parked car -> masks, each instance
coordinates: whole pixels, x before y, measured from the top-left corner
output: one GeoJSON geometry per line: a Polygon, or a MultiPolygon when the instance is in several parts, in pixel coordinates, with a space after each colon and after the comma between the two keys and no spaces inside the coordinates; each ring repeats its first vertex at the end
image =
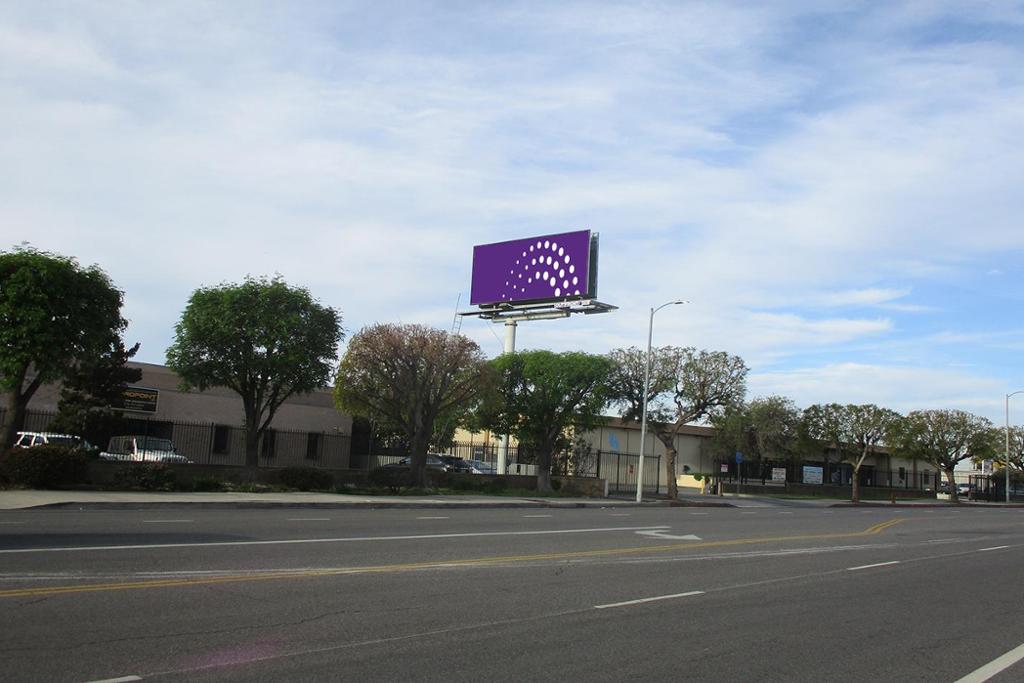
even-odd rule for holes
{"type": "Polygon", "coordinates": [[[958,496],[969,496],[976,490],[976,486],[974,484],[966,483],[961,483],[956,486],[958,496]]]}
{"type": "MultiPolygon", "coordinates": [[[[445,472],[449,471],[449,467],[438,455],[428,454],[426,462],[426,468],[443,471],[445,472]]],[[[388,469],[405,469],[411,467],[411,458],[407,456],[395,462],[381,466],[388,469]]]]}
{"type": "Polygon", "coordinates": [[[448,471],[452,472],[471,473],[469,474],[480,473],[475,471],[473,465],[468,461],[458,457],[449,455],[442,455],[438,454],[436,457],[440,458],[448,467],[448,471]]]}
{"type": "Polygon", "coordinates": [[[57,445],[75,448],[89,448],[89,444],[77,436],[65,434],[42,432],[31,432],[23,431],[17,433],[17,438],[14,445],[16,447],[26,448],[43,445],[57,445]]]}
{"type": "Polygon", "coordinates": [[[484,474],[488,474],[492,475],[497,473],[496,468],[493,464],[480,460],[467,460],[466,462],[470,464],[474,470],[474,473],[484,474]]]}
{"type": "Polygon", "coordinates": [[[177,453],[171,441],[167,439],[147,436],[129,435],[111,437],[107,450],[100,453],[99,458],[107,460],[134,461],[191,464],[191,460],[184,456],[177,453]]]}

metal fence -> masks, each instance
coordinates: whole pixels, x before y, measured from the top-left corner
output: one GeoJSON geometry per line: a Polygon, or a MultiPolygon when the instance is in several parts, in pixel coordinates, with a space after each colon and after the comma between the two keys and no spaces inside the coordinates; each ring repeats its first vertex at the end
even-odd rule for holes
{"type": "MultiPolygon", "coordinates": [[[[738,463],[720,460],[715,462],[713,474],[730,483],[738,481],[742,484],[780,485],[795,483],[817,485],[851,486],[853,481],[853,467],[848,463],[804,463],[760,461],[738,463]]],[[[919,470],[912,468],[899,468],[895,470],[885,470],[864,464],[859,471],[859,486],[911,490],[926,493],[938,491],[948,485],[945,474],[934,470],[919,470]]],[[[967,484],[978,499],[993,500],[1005,500],[1005,485],[1003,479],[968,471],[954,471],[954,484],[967,484]]],[[[1011,496],[1024,496],[1024,488],[1011,488],[1011,496]]]]}
{"type": "MultiPolygon", "coordinates": [[[[639,455],[597,450],[575,450],[558,454],[553,461],[553,473],[606,479],[611,493],[636,492],[639,455]]],[[[431,451],[468,460],[479,460],[487,463],[496,469],[500,451],[499,446],[491,444],[457,443],[447,448],[431,451]]],[[[382,448],[375,455],[352,455],[353,468],[368,469],[395,462],[408,455],[407,449],[400,445],[382,448]]],[[[536,453],[531,449],[509,445],[507,451],[507,471],[511,473],[536,474],[536,453]]],[[[649,493],[660,493],[666,478],[661,466],[662,460],[660,455],[644,456],[644,490],[649,493]]]]}
{"type": "MultiPolygon", "coordinates": [[[[211,423],[163,420],[147,417],[124,417],[121,425],[123,435],[135,435],[168,439],[174,444],[176,452],[199,464],[245,466],[245,427],[211,423]]],[[[259,442],[259,467],[275,467],[302,466],[330,469],[347,469],[350,465],[350,436],[339,433],[268,429],[259,442]]],[[[57,414],[38,411],[28,411],[23,431],[46,431],[57,414]]],[[[106,443],[92,444],[101,449],[106,448],[106,443]]],[[[0,407],[0,422],[4,415],[4,409],[0,407]]]]}

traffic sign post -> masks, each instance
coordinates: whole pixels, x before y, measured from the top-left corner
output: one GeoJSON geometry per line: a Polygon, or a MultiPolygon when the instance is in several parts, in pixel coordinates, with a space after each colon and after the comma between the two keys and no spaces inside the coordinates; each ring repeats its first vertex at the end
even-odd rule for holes
{"type": "Polygon", "coordinates": [[[742,468],[741,468],[744,458],[742,452],[736,451],[735,454],[735,459],[737,472],[736,487],[736,495],[740,495],[740,490],[742,483],[742,468]]]}

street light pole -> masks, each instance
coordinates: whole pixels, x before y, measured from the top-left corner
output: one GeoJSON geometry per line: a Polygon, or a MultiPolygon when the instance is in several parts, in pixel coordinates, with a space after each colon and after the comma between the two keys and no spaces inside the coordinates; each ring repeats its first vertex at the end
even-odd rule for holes
{"type": "Polygon", "coordinates": [[[653,328],[654,314],[663,308],[672,305],[679,305],[689,303],[685,300],[674,300],[650,309],[648,341],[646,353],[643,392],[641,430],[641,439],[637,478],[636,503],[642,502],[643,473],[643,466],[646,437],[647,409],[649,389],[649,379],[651,364],[653,328]]]}
{"type": "Polygon", "coordinates": [[[1005,493],[1005,502],[1010,503],[1010,435],[1009,412],[1009,398],[1018,394],[1024,393],[1024,390],[1019,390],[1014,392],[1006,394],[1005,399],[1005,484],[1006,488],[1005,493]]]}

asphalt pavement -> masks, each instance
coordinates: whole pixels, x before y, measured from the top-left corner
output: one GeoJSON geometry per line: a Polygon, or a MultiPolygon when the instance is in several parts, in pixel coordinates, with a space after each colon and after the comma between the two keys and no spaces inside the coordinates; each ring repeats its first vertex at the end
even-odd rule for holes
{"type": "Polygon", "coordinates": [[[744,507],[720,508],[608,505],[585,508],[219,508],[34,508],[0,512],[0,614],[9,626],[0,635],[6,681],[158,680],[163,681],[399,680],[609,680],[818,681],[905,680],[956,681],[998,661],[993,681],[1024,680],[1024,665],[1010,656],[1024,641],[1019,579],[1024,547],[1024,512],[1018,509],[944,508],[839,508],[767,505],[748,500],[744,507]]]}

